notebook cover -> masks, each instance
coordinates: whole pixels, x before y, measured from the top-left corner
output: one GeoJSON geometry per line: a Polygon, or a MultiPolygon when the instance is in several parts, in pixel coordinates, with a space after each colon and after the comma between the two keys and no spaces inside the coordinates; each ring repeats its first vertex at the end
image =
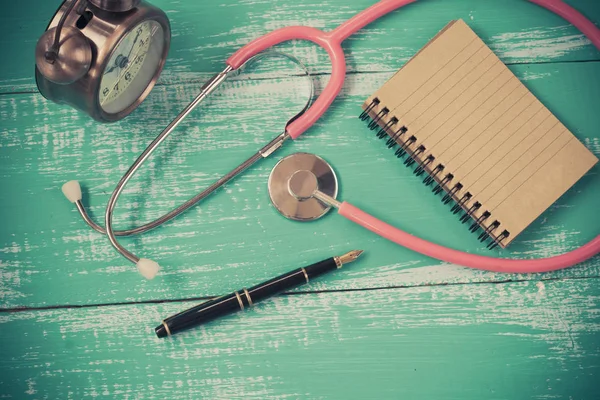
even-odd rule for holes
{"type": "Polygon", "coordinates": [[[455,201],[454,210],[461,209],[464,221],[471,219],[470,226],[483,239],[490,237],[504,248],[599,161],[514,75],[468,26],[463,20],[451,22],[408,62],[381,88],[364,102],[363,109],[382,132],[414,158],[415,167],[422,170],[444,193],[445,199],[455,201]]]}

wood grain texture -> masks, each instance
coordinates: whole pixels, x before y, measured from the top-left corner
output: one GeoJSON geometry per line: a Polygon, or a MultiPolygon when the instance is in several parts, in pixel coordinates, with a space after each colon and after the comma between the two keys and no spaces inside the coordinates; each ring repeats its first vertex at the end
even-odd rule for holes
{"type": "Polygon", "coordinates": [[[0,377],[0,397],[19,399],[53,398],[70,399],[97,398],[143,399],[294,399],[298,398],[405,399],[590,399],[597,398],[600,351],[597,340],[600,332],[600,282],[597,278],[546,282],[464,285],[277,297],[254,308],[167,340],[154,337],[151,329],[165,316],[193,304],[187,303],[54,310],[0,314],[0,330],[2,369],[0,377]]]}
{"type": "MultiPolygon", "coordinates": [[[[460,18],[469,21],[476,33],[507,63],[520,63],[600,60],[600,54],[579,31],[555,15],[523,0],[503,0],[501,4],[494,0],[427,0],[404,8],[373,24],[348,40],[345,44],[350,72],[369,72],[394,71],[406,61],[450,20],[460,18]]],[[[173,40],[168,62],[160,81],[165,84],[199,82],[205,81],[207,74],[222,70],[225,59],[244,44],[274,29],[291,25],[307,25],[326,30],[331,30],[353,15],[373,4],[373,0],[329,0],[325,2],[318,0],[291,1],[287,0],[244,0],[178,1],[156,0],[151,2],[166,11],[173,25],[173,40]]],[[[35,45],[61,1],[55,1],[38,1],[33,8],[29,2],[15,2],[0,13],[0,47],[12,56],[3,58],[0,68],[0,93],[20,91],[36,92],[33,74],[35,45]]],[[[298,42],[283,46],[306,61],[314,72],[329,73],[330,65],[326,54],[310,44],[298,42]]],[[[567,0],[594,21],[600,20],[600,11],[596,0],[567,0]]]]}
{"type": "MultiPolygon", "coordinates": [[[[89,229],[59,191],[63,181],[81,179],[86,195],[85,199],[96,218],[102,217],[106,203],[115,183],[156,132],[147,128],[165,126],[173,115],[193,97],[198,87],[190,85],[159,87],[141,109],[118,124],[98,125],[75,111],[41,100],[39,95],[27,94],[0,97],[0,110],[5,126],[1,151],[3,184],[14,194],[0,199],[7,229],[0,231],[3,267],[0,294],[4,307],[106,303],[211,296],[258,282],[296,267],[296,263],[309,263],[359,247],[368,251],[362,263],[338,276],[329,276],[308,288],[315,291],[530,278],[478,272],[443,264],[393,245],[333,214],[309,224],[285,220],[271,206],[267,192],[267,178],[278,157],[264,161],[181,218],[146,235],[122,240],[132,251],[161,262],[164,270],[157,280],[147,282],[139,276],[135,268],[115,253],[105,238],[89,229]]],[[[564,252],[595,237],[600,215],[591,212],[600,194],[600,177],[595,168],[506,251],[488,252],[429,190],[356,118],[366,97],[389,77],[389,73],[350,75],[342,95],[328,114],[304,138],[288,144],[280,156],[303,150],[321,155],[336,168],[341,184],[341,197],[384,217],[410,232],[453,247],[483,254],[517,257],[540,257],[564,252]]],[[[117,226],[130,226],[152,218],[189,198],[252,153],[281,130],[290,108],[297,111],[304,100],[304,78],[233,80],[203,109],[196,111],[129,185],[116,213],[117,226]]],[[[588,104],[598,100],[600,63],[567,63],[510,67],[596,155],[600,155],[598,131],[600,116],[589,112],[588,104]]],[[[570,270],[553,273],[547,276],[599,276],[598,258],[570,270]]],[[[319,87],[328,78],[319,79],[319,87]]]]}
{"type": "MultiPolygon", "coordinates": [[[[122,122],[102,126],[73,110],[45,101],[36,91],[32,72],[34,45],[60,1],[40,1],[14,2],[0,13],[0,46],[3,56],[0,71],[0,398],[224,398],[276,399],[299,398],[535,398],[594,399],[598,393],[600,262],[598,257],[572,269],[539,275],[505,275],[469,270],[422,257],[379,238],[333,214],[308,225],[284,220],[269,203],[266,184],[271,168],[283,156],[300,150],[318,154],[332,163],[341,182],[341,197],[419,236],[474,253],[523,258],[549,256],[575,248],[597,235],[600,177],[597,166],[534,223],[507,251],[487,252],[444,206],[357,120],[360,104],[451,19],[463,18],[538,97],[596,156],[600,156],[598,98],[600,91],[600,53],[567,22],[522,0],[428,0],[406,8],[372,25],[345,43],[350,72],[342,94],[331,109],[305,136],[251,170],[186,215],[147,235],[124,240],[128,249],[158,260],[164,269],[155,281],[146,281],[110,247],[106,239],[87,228],[59,190],[66,180],[81,179],[85,199],[95,217],[100,219],[115,183],[156,134],[196,95],[200,86],[239,46],[275,28],[301,23],[330,30],[374,0],[289,1],[285,0],[152,1],[167,11],[173,26],[173,46],[161,82],[140,109],[122,122]],[[176,300],[210,297],[259,282],[280,273],[354,248],[367,249],[363,260],[266,304],[167,341],[155,339],[152,328],[163,318],[195,303],[176,300]],[[52,309],[10,312],[6,309],[56,307],[52,309]]],[[[306,94],[305,80],[286,64],[268,62],[258,70],[228,82],[208,103],[192,115],[129,185],[115,215],[117,226],[126,227],[151,219],[192,196],[282,131],[289,114],[302,107],[306,94]]],[[[282,47],[308,63],[320,90],[330,77],[327,56],[309,44],[293,42],[282,47]]],[[[593,20],[600,21],[600,4],[595,0],[568,0],[593,20]]]]}

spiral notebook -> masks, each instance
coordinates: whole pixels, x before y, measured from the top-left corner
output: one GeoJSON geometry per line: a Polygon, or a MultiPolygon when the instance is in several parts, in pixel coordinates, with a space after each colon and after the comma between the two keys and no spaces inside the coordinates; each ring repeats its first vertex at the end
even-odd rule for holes
{"type": "Polygon", "coordinates": [[[440,195],[443,203],[452,205],[452,212],[460,215],[460,219],[490,248],[497,246],[505,247],[588,171],[598,160],[514,75],[468,26],[463,20],[451,22],[408,62],[382,87],[364,102],[361,119],[370,120],[369,127],[391,148],[396,148],[396,156],[403,159],[435,194],[440,195]]]}

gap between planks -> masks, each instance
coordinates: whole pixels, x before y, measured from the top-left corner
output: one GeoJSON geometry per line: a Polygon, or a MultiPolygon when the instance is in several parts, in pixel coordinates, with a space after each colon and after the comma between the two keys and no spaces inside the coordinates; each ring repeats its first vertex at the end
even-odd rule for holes
{"type": "MultiPolygon", "coordinates": [[[[413,285],[397,285],[386,287],[356,288],[340,289],[309,290],[290,292],[282,292],[276,296],[297,296],[328,293],[361,292],[384,291],[392,290],[409,289],[424,287],[448,287],[472,285],[500,285],[527,282],[531,282],[533,279],[512,279],[509,278],[501,280],[474,282],[449,282],[429,283],[413,285]]],[[[200,301],[205,301],[219,297],[220,296],[211,296],[193,297],[173,299],[164,299],[124,302],[99,303],[95,304],[71,305],[67,304],[36,307],[22,307],[0,308],[0,314],[63,309],[81,309],[126,306],[134,305],[155,304],[182,303],[200,301]]],[[[537,282],[562,282],[592,279],[599,279],[600,275],[592,276],[570,277],[551,277],[538,279],[537,282]]]]}
{"type": "MultiPolygon", "coordinates": [[[[217,72],[197,72],[205,77],[194,79],[171,80],[166,82],[159,80],[154,87],[165,87],[190,84],[203,84],[211,78],[217,72]]],[[[544,65],[548,64],[557,66],[562,65],[586,63],[600,63],[600,60],[568,60],[556,62],[554,61],[512,62],[506,62],[505,66],[517,66],[540,65],[544,65]]],[[[255,76],[250,76],[246,78],[233,77],[229,82],[242,81],[264,81],[291,78],[303,78],[307,75],[299,73],[292,73],[290,74],[272,75],[263,78],[255,76]]],[[[402,67],[405,63],[395,69],[383,70],[351,71],[347,71],[346,76],[365,74],[369,74],[394,73],[402,67]]],[[[2,92],[0,90],[0,96],[40,94],[36,87],[32,85],[31,87],[25,90],[21,90],[2,92]]],[[[330,76],[332,73],[324,72],[311,72],[310,77],[317,77],[330,76]]]]}

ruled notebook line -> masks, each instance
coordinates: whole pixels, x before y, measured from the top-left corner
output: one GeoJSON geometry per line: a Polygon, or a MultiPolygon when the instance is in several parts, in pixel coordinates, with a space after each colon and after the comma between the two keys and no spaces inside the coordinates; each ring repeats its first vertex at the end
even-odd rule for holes
{"type": "MultiPolygon", "coordinates": [[[[548,159],[543,165],[539,167],[535,170],[529,170],[531,171],[524,181],[518,186],[508,195],[503,198],[496,206],[492,208],[492,212],[495,208],[496,209],[502,205],[506,200],[520,188],[528,182],[531,177],[541,170],[550,163],[555,155],[566,147],[566,145],[555,151],[550,159],[548,159]]],[[[569,137],[568,141],[576,140],[576,137],[569,137]]],[[[559,139],[557,137],[555,140],[559,139]]]]}
{"type": "MultiPolygon", "coordinates": [[[[425,116],[431,118],[421,127],[418,128],[423,131],[435,118],[444,113],[444,112],[452,103],[452,101],[457,99],[463,92],[456,91],[452,92],[449,91],[439,98],[437,102],[433,104],[422,112],[412,120],[405,116],[406,124],[415,126],[421,117],[425,116]],[[447,100],[445,96],[449,93],[456,96],[450,99],[444,107],[440,110],[435,113],[436,114],[431,113],[431,109],[439,103],[442,99],[447,100]]],[[[481,75],[471,82],[465,90],[467,90],[476,85],[485,74],[491,70],[497,64],[493,64],[487,69],[483,71],[481,75]]],[[[497,78],[503,71],[499,71],[492,79],[497,78]]],[[[475,78],[472,76],[468,76],[464,78],[475,78]]],[[[455,85],[453,88],[457,87],[455,85]]]]}
{"type": "MultiPolygon", "coordinates": [[[[472,165],[470,170],[461,173],[461,176],[467,178],[479,167],[481,167],[483,162],[489,159],[492,154],[493,147],[496,143],[490,140],[489,146],[485,146],[479,149],[479,153],[483,159],[482,163],[476,164],[477,165],[472,165]]],[[[520,125],[515,128],[510,135],[518,134],[520,130],[524,127],[539,113],[544,111],[543,107],[541,107],[533,114],[520,125]]],[[[500,147],[504,143],[510,140],[511,136],[504,141],[499,143],[500,147]]],[[[514,122],[516,120],[512,120],[508,125],[514,122]]],[[[534,100],[533,105],[538,105],[534,100]]],[[[460,169],[456,170],[460,172],[460,169]]],[[[502,136],[499,137],[502,139],[502,136]]]]}
{"type": "Polygon", "coordinates": [[[398,103],[410,97],[419,90],[421,81],[409,80],[403,79],[407,76],[413,76],[421,71],[431,76],[444,69],[444,67],[460,54],[471,42],[476,40],[476,37],[471,38],[467,43],[463,41],[459,42],[453,41],[451,37],[443,35],[444,32],[455,28],[454,20],[435,37],[397,72],[390,80],[394,84],[381,88],[378,94],[380,101],[387,105],[380,108],[374,107],[368,115],[373,118],[385,107],[389,109],[394,109],[398,103]],[[399,96],[397,88],[402,88],[403,96],[399,96]],[[425,58],[418,58],[417,55],[423,56],[425,58]],[[443,55],[436,59],[436,55],[443,55]],[[411,93],[407,96],[406,97],[406,93],[411,93]]]}
{"type": "MultiPolygon", "coordinates": [[[[402,109],[403,105],[408,101],[412,99],[412,95],[407,96],[404,101],[394,108],[391,113],[396,114],[397,110],[402,110],[402,114],[405,115],[412,111],[416,107],[418,106],[430,96],[440,86],[434,86],[431,90],[424,95],[418,102],[408,109],[402,109]]],[[[437,97],[443,96],[457,85],[460,84],[461,80],[468,76],[468,73],[480,66],[492,53],[488,51],[486,57],[477,64],[473,66],[471,70],[466,71],[465,75],[451,86],[444,92],[438,95],[437,97]]],[[[447,80],[451,78],[458,71],[467,64],[466,62],[457,66],[456,69],[451,72],[447,78],[447,80]]],[[[486,49],[484,45],[482,44],[477,51],[470,56],[467,61],[469,61],[474,57],[475,57],[479,49],[486,49]]],[[[433,80],[432,77],[423,83],[419,88],[420,89],[425,86],[433,80]]],[[[426,108],[415,118],[417,118],[426,112],[430,108],[426,108]]],[[[442,68],[440,71],[444,69],[442,68]]]]}
{"type": "MultiPolygon", "coordinates": [[[[479,123],[487,118],[490,114],[489,113],[484,115],[462,135],[458,137],[455,141],[453,141],[447,149],[440,153],[440,157],[442,157],[449,152],[456,146],[460,148],[459,144],[461,140],[469,137],[469,133],[475,130],[475,128],[479,123]]],[[[513,102],[508,106],[509,111],[513,107],[520,102],[520,100],[527,96],[527,92],[524,92],[519,98],[515,99],[509,98],[513,93],[521,88],[517,86],[500,101],[500,105],[501,104],[508,100],[513,102]]],[[[489,128],[493,126],[504,115],[501,113],[492,121],[481,131],[481,135],[486,132],[487,132],[489,128]]],[[[454,161],[461,153],[464,149],[451,158],[454,161]]]]}
{"type": "MultiPolygon", "coordinates": [[[[529,157],[532,161],[542,153],[547,148],[559,138],[559,134],[545,147],[539,152],[535,153],[531,150],[537,142],[533,143],[525,149],[519,149],[523,151],[519,156],[518,152],[516,159],[504,164],[504,169],[500,170],[495,176],[491,176],[485,181],[486,185],[480,190],[480,198],[482,202],[488,203],[490,199],[503,188],[509,184],[512,179],[527,168],[527,164],[520,169],[517,169],[512,175],[507,172],[513,165],[517,165],[518,161],[523,159],[523,157],[529,157]],[[490,194],[486,192],[487,189],[496,186],[500,186],[490,194]],[[499,185],[498,182],[501,182],[505,180],[505,183],[499,185]]],[[[546,130],[542,136],[548,135],[553,129],[559,125],[558,120],[550,129],[546,130]]]]}
{"type": "MultiPolygon", "coordinates": [[[[505,163],[507,158],[513,150],[517,149],[518,147],[526,137],[521,135],[518,141],[515,142],[507,140],[501,144],[503,145],[506,144],[513,145],[505,153],[497,156],[497,161],[485,170],[483,174],[482,173],[476,181],[471,184],[471,187],[477,187],[477,184],[482,181],[483,178],[499,164],[505,163]]],[[[532,131],[536,130],[544,124],[552,115],[547,115],[543,120],[538,123],[532,131]]],[[[516,136],[521,132],[517,129],[512,137],[516,136]]],[[[542,113],[546,111],[545,109],[540,109],[542,113]]],[[[465,176],[468,177],[469,173],[465,176]]]]}
{"type": "MultiPolygon", "coordinates": [[[[502,102],[518,89],[518,86],[515,86],[510,92],[505,95],[500,99],[495,98],[494,95],[503,89],[503,87],[498,88],[495,92],[491,93],[487,98],[474,109],[470,110],[464,118],[456,126],[460,125],[488,103],[490,100],[502,102]]],[[[464,131],[458,131],[459,133],[458,137],[453,142],[448,139],[454,130],[449,131],[448,134],[441,138],[439,140],[436,144],[445,141],[444,145],[449,146],[444,150],[435,152],[440,155],[438,157],[443,157],[447,150],[462,137],[468,133],[470,129],[487,116],[490,114],[486,113],[479,118],[468,130],[464,131]]],[[[435,148],[435,143],[430,150],[433,152],[435,148]]],[[[482,89],[483,94],[484,89],[482,89]]]]}
{"type": "MultiPolygon", "coordinates": [[[[394,109],[402,106],[407,100],[411,99],[413,95],[420,92],[423,87],[424,86],[438,76],[440,72],[444,71],[445,67],[449,65],[453,61],[461,55],[463,51],[469,47],[471,43],[475,42],[475,38],[469,43],[464,48],[439,69],[426,81],[424,82],[412,92],[412,93],[405,97],[403,101],[394,108],[394,109]]],[[[449,75],[450,76],[455,72],[461,68],[465,63],[457,65],[456,69],[452,70],[449,75]]],[[[470,60],[478,52],[474,52],[469,58],[470,60]]],[[[435,89],[435,87],[433,87],[430,92],[425,95],[425,97],[435,89]]],[[[479,46],[478,50],[485,47],[486,46],[479,46]]]]}
{"type": "Polygon", "coordinates": [[[517,78],[469,27],[463,20],[452,21],[387,82],[362,105],[371,120],[371,128],[380,127],[379,137],[388,136],[387,147],[396,147],[396,155],[403,158],[406,165],[415,168],[414,172],[447,204],[453,202],[452,213],[460,213],[461,222],[471,221],[468,226],[482,240],[490,239],[495,245],[506,246],[599,161],[517,78]]]}
{"type": "MultiPolygon", "coordinates": [[[[507,120],[505,124],[501,126],[496,126],[499,120],[503,118],[526,97],[530,94],[526,92],[507,109],[505,113],[502,113],[483,130],[478,137],[464,147],[453,157],[453,161],[458,159],[465,153],[464,160],[455,166],[455,170],[460,171],[460,168],[469,161],[468,155],[475,156],[478,148],[474,145],[478,139],[484,140],[488,140],[488,132],[494,135],[493,127],[497,127],[496,133],[503,131],[511,122],[511,120],[507,120]]],[[[530,103],[525,107],[521,109],[517,115],[517,117],[521,115],[534,103],[535,99],[531,99],[530,103]]]]}
{"type": "MultiPolygon", "coordinates": [[[[448,121],[453,118],[455,118],[458,112],[462,112],[462,114],[466,114],[463,120],[467,118],[469,114],[476,111],[489,99],[493,96],[510,80],[510,76],[502,71],[501,71],[490,81],[490,85],[494,83],[498,87],[492,91],[487,90],[489,86],[483,87],[476,92],[473,97],[469,99],[469,95],[465,95],[463,91],[455,100],[461,97],[465,97],[468,101],[463,104],[457,101],[456,103],[451,103],[444,109],[447,110],[449,106],[459,109],[444,113],[447,117],[441,123],[429,136],[431,141],[429,146],[430,152],[436,152],[436,147],[443,143],[450,133],[449,131],[442,135],[435,135],[442,129],[448,128],[448,121]],[[482,99],[477,98],[481,95],[488,96],[482,99]],[[476,108],[472,108],[474,104],[476,108]]],[[[480,83],[483,82],[480,77],[476,83],[480,83]]]]}

